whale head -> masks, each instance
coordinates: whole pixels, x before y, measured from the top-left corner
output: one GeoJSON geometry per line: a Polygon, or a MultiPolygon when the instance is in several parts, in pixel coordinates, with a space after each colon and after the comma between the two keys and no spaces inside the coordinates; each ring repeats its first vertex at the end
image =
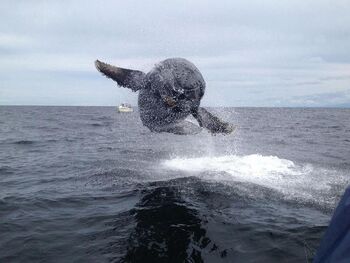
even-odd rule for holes
{"type": "Polygon", "coordinates": [[[199,106],[201,98],[203,97],[205,89],[205,82],[199,70],[190,62],[181,58],[171,58],[163,61],[156,65],[154,69],[147,74],[149,86],[154,92],[159,94],[166,106],[175,110],[182,111],[188,111],[199,106]]]}

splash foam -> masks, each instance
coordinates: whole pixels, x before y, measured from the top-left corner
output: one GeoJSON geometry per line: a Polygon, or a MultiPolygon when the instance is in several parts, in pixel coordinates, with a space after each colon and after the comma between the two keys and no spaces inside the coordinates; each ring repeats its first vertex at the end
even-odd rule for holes
{"type": "Polygon", "coordinates": [[[225,181],[234,181],[247,182],[259,185],[276,190],[291,198],[316,199],[320,198],[320,193],[330,192],[333,185],[343,183],[341,178],[338,174],[326,169],[315,168],[310,164],[305,164],[299,165],[290,160],[280,158],[276,156],[266,156],[258,154],[250,155],[230,155],[214,157],[184,158],[175,158],[164,161],[163,166],[167,169],[182,171],[194,175],[198,176],[206,180],[225,181]]]}

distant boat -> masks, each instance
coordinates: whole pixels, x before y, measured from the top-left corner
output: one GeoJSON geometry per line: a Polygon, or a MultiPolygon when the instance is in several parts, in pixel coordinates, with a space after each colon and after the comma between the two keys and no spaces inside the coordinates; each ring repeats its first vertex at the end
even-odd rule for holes
{"type": "Polygon", "coordinates": [[[131,105],[127,103],[122,103],[122,104],[118,106],[117,111],[121,113],[133,112],[133,109],[131,105]]]}

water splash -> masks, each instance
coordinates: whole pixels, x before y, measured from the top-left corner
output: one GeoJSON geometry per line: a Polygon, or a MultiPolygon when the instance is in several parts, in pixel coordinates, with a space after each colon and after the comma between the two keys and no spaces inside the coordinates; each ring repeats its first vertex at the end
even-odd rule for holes
{"type": "Polygon", "coordinates": [[[230,155],[209,157],[189,158],[174,158],[163,162],[163,167],[167,169],[182,171],[186,173],[200,177],[206,180],[244,182],[251,183],[275,190],[283,194],[289,199],[299,199],[316,201],[318,203],[332,202],[335,200],[327,200],[327,193],[332,196],[331,192],[333,187],[344,184],[344,177],[336,171],[315,167],[310,164],[297,164],[290,160],[280,158],[276,156],[266,156],[258,154],[253,154],[249,155],[230,155]]]}

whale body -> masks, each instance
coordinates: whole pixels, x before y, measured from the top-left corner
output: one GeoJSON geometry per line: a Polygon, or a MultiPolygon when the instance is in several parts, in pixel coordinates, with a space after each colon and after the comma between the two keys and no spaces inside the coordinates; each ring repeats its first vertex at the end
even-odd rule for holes
{"type": "Polygon", "coordinates": [[[167,132],[177,134],[189,134],[198,133],[203,127],[212,133],[221,133],[228,134],[234,131],[234,126],[221,120],[202,107],[200,107],[200,102],[205,92],[205,82],[203,76],[194,64],[183,58],[171,58],[160,62],[147,74],[141,71],[116,67],[100,61],[96,60],[95,65],[98,70],[107,77],[117,82],[118,85],[139,92],[138,99],[138,103],[142,124],[154,132],[167,132]],[[185,119],[191,115],[198,121],[199,126],[185,119]]]}

